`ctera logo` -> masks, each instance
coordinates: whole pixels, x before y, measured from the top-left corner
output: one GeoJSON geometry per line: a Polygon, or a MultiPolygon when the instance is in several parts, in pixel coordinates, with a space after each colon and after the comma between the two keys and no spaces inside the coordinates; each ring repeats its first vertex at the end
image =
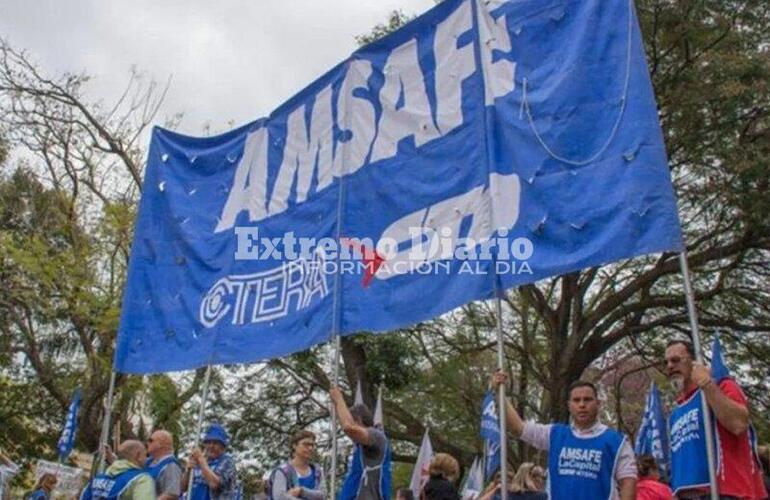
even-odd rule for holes
{"type": "Polygon", "coordinates": [[[368,287],[373,278],[384,280],[418,270],[428,264],[456,259],[460,260],[527,259],[533,254],[532,242],[525,238],[518,238],[509,243],[506,238],[508,230],[518,221],[520,198],[520,181],[516,174],[504,175],[493,173],[489,175],[488,184],[479,186],[465,193],[408,214],[387,227],[380,237],[375,249],[368,248],[359,238],[347,238],[344,243],[360,251],[367,268],[363,284],[368,287]]]}

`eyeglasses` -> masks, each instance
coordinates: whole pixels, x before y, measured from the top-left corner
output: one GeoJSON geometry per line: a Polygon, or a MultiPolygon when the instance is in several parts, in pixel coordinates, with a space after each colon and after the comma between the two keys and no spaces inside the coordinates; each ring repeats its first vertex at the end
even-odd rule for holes
{"type": "Polygon", "coordinates": [[[317,444],[313,441],[301,441],[298,443],[306,447],[315,447],[316,445],[317,444]]]}

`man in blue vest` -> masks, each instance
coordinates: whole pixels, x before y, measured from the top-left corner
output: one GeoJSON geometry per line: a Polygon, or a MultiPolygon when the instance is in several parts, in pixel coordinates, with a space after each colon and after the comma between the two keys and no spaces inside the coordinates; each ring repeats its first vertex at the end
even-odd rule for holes
{"type": "Polygon", "coordinates": [[[234,458],[226,452],[229,442],[229,437],[224,427],[216,423],[210,425],[204,436],[203,442],[205,449],[205,453],[196,447],[192,452],[186,470],[182,479],[182,490],[186,491],[189,480],[189,474],[193,473],[193,483],[191,493],[187,496],[187,500],[235,500],[239,493],[236,468],[234,458]]]}
{"type": "Polygon", "coordinates": [[[677,404],[669,418],[671,469],[671,484],[678,498],[710,499],[710,483],[705,440],[705,427],[702,412],[702,398],[705,397],[712,414],[712,424],[717,449],[714,454],[717,468],[716,475],[719,498],[724,500],[741,499],[755,500],[768,498],[762,480],[761,471],[755,452],[754,440],[749,418],[748,400],[722,363],[721,354],[714,353],[713,370],[695,361],[695,354],[692,344],[686,341],[674,340],[668,344],[665,354],[666,367],[670,382],[677,391],[677,404]]]}
{"type": "Polygon", "coordinates": [[[166,430],[155,430],[147,441],[147,449],[149,457],[145,465],[145,469],[154,479],[158,500],[177,500],[181,493],[182,466],[174,454],[173,436],[166,430]]]}
{"type": "MultiPolygon", "coordinates": [[[[510,401],[506,398],[506,422],[512,434],[534,447],[548,452],[548,491],[550,500],[634,500],[636,496],[637,469],[634,452],[626,436],[598,422],[599,402],[596,388],[591,382],[575,381],[569,387],[567,404],[571,419],[570,425],[557,423],[545,424],[522,420],[510,401]]],[[[506,375],[500,371],[493,375],[492,384],[495,389],[506,381],[506,375]]]]}
{"type": "Polygon", "coordinates": [[[119,446],[117,453],[117,459],[112,463],[104,474],[97,474],[88,484],[81,494],[80,500],[156,500],[154,483],[152,477],[144,471],[143,466],[147,458],[147,453],[145,447],[140,441],[132,440],[126,440],[119,446]]]}
{"type": "Polygon", "coordinates": [[[388,448],[388,441],[383,431],[374,427],[373,416],[367,406],[360,404],[355,405],[349,409],[339,388],[333,385],[329,392],[336,410],[336,414],[343,431],[355,443],[355,449],[346,478],[339,496],[340,500],[389,500],[389,491],[385,486],[388,482],[383,468],[388,448]]]}

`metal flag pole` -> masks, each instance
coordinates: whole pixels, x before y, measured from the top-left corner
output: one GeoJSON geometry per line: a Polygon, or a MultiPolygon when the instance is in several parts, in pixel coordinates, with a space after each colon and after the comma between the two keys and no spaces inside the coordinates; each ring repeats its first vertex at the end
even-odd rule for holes
{"type": "MultiPolygon", "coordinates": [[[[195,440],[196,445],[200,442],[200,438],[202,431],[205,410],[207,402],[209,389],[210,379],[212,368],[211,364],[208,364],[206,370],[204,380],[201,404],[200,405],[197,423],[197,428],[195,440]]],[[[193,481],[194,478],[193,469],[191,468],[189,473],[186,498],[191,498],[193,481]]]]}
{"type": "MultiPolygon", "coordinates": [[[[703,362],[701,342],[701,338],[697,313],[689,269],[686,251],[682,251],[679,255],[680,266],[683,277],[687,308],[692,335],[693,348],[698,362],[703,362]]],[[[713,427],[707,424],[711,421],[710,408],[704,395],[701,399],[704,425],[708,466],[709,471],[710,495],[712,500],[719,500],[719,495],[717,487],[716,470],[714,452],[714,444],[713,427]]]]}
{"type": "Polygon", "coordinates": [[[116,382],[116,372],[113,370],[111,374],[109,387],[104,409],[104,413],[99,443],[98,456],[98,464],[96,470],[97,473],[101,473],[104,471],[106,459],[104,449],[107,444],[111,420],[111,412],[115,386],[116,382]]]}
{"type": "MultiPolygon", "coordinates": [[[[344,200],[344,192],[346,168],[348,159],[345,154],[340,168],[337,204],[336,233],[337,248],[336,257],[336,267],[334,279],[334,291],[332,309],[332,329],[331,334],[333,342],[332,377],[333,386],[339,387],[340,354],[341,348],[340,334],[341,326],[341,263],[342,231],[344,200]]],[[[337,436],[337,414],[335,405],[332,400],[330,409],[331,431],[331,468],[329,476],[329,500],[336,500],[336,474],[338,449],[337,436]]],[[[348,70],[352,58],[347,60],[348,70]]]]}
{"type": "MultiPolygon", "coordinates": [[[[338,448],[337,433],[337,421],[336,408],[334,402],[331,403],[330,413],[332,437],[331,450],[331,460],[329,478],[329,493],[328,497],[332,500],[336,499],[336,475],[338,448]]],[[[332,366],[332,379],[335,386],[339,387],[339,378],[340,338],[338,334],[334,335],[334,344],[332,366]]]]}
{"type": "MultiPolygon", "coordinates": [[[[508,495],[507,462],[507,433],[506,410],[505,384],[500,384],[498,388],[498,415],[500,430],[500,467],[501,489],[500,494],[501,500],[507,500],[508,495]]],[[[498,287],[498,292],[496,295],[496,312],[497,342],[498,370],[504,370],[504,340],[502,322],[502,305],[501,292],[498,287]]]]}

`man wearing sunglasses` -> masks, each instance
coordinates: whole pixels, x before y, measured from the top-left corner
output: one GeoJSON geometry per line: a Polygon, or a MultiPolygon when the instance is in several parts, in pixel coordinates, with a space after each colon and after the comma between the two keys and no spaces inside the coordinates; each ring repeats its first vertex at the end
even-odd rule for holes
{"type": "Polygon", "coordinates": [[[181,493],[182,466],[174,454],[173,436],[167,431],[163,430],[155,430],[147,441],[147,449],[149,457],[145,465],[145,470],[154,478],[158,500],[177,500],[181,493]]]}
{"type": "Polygon", "coordinates": [[[709,476],[701,398],[705,398],[713,417],[717,450],[717,484],[720,500],[751,500],[768,498],[762,481],[761,470],[755,455],[749,417],[748,400],[736,382],[728,376],[714,381],[710,368],[697,362],[692,344],[686,341],[674,340],[668,344],[665,353],[666,371],[672,385],[677,392],[677,404],[669,418],[671,458],[671,483],[677,498],[711,499],[709,476]]]}

